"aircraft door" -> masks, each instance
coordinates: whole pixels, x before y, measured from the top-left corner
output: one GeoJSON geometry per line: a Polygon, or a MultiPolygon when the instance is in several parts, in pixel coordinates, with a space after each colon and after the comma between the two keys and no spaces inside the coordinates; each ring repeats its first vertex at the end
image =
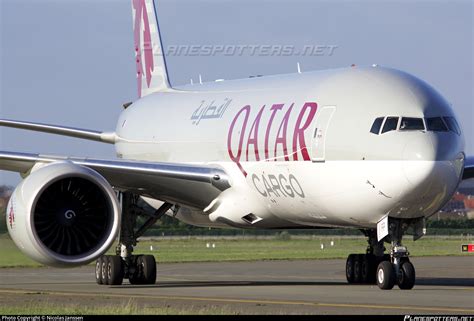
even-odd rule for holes
{"type": "Polygon", "coordinates": [[[327,131],[332,117],[336,109],[336,106],[325,106],[320,110],[318,111],[315,122],[312,141],[312,162],[325,162],[325,152],[327,135],[327,131]]]}

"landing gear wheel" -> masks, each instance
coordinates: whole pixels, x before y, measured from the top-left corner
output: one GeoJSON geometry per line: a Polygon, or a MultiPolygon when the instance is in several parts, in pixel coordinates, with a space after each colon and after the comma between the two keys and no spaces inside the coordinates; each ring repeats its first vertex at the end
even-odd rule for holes
{"type": "Polygon", "coordinates": [[[157,271],[156,268],[156,263],[155,259],[153,255],[143,255],[138,258],[137,263],[141,265],[143,280],[144,284],[155,284],[156,282],[157,271]]]}
{"type": "Polygon", "coordinates": [[[135,285],[144,284],[143,281],[142,270],[138,263],[138,258],[141,256],[134,256],[132,260],[132,267],[131,272],[129,269],[129,275],[128,277],[130,284],[135,285]]]}
{"type": "Polygon", "coordinates": [[[136,268],[135,272],[129,275],[129,280],[130,284],[135,285],[137,285],[144,284],[142,280],[142,277],[139,271],[138,272],[138,268],[136,268]]]}
{"type": "Polygon", "coordinates": [[[99,259],[101,259],[100,270],[101,268],[101,279],[102,283],[100,284],[108,284],[109,281],[108,276],[107,270],[108,266],[109,258],[108,256],[103,256],[99,259]]]}
{"type": "Polygon", "coordinates": [[[99,257],[96,262],[95,269],[95,276],[97,284],[101,285],[102,283],[103,285],[102,272],[102,265],[103,257],[99,257]]]}
{"type": "Polygon", "coordinates": [[[400,274],[397,281],[399,288],[405,290],[412,289],[414,286],[416,277],[415,275],[415,271],[414,267],[412,263],[408,261],[404,261],[400,269],[400,274]]]}
{"type": "Polygon", "coordinates": [[[354,264],[354,283],[361,283],[363,282],[362,277],[362,269],[363,259],[363,255],[359,254],[357,254],[355,255],[354,264]]]}
{"type": "Polygon", "coordinates": [[[346,264],[346,278],[349,284],[355,283],[354,282],[354,264],[355,254],[350,254],[347,259],[346,264]]]}
{"type": "Polygon", "coordinates": [[[129,276],[129,282],[132,284],[156,284],[156,273],[157,275],[156,267],[156,263],[155,259],[153,255],[141,255],[136,257],[136,263],[135,272],[129,276]]]}
{"type": "Polygon", "coordinates": [[[380,289],[387,290],[391,289],[394,287],[396,279],[395,274],[395,272],[391,262],[387,261],[383,261],[378,265],[377,272],[377,284],[380,289]]]}
{"type": "Polygon", "coordinates": [[[365,255],[361,255],[361,283],[367,284],[372,283],[375,276],[375,271],[373,255],[367,254],[365,255]]]}
{"type": "Polygon", "coordinates": [[[124,273],[124,265],[121,257],[117,255],[113,255],[115,256],[108,256],[107,269],[107,273],[108,285],[121,285],[123,281],[124,273]]]}

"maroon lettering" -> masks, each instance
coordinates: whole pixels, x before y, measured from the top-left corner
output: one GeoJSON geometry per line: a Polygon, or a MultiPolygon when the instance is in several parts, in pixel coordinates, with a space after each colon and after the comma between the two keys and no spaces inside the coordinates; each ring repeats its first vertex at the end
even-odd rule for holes
{"type": "Polygon", "coordinates": [[[229,130],[227,142],[228,152],[230,157],[233,162],[235,162],[244,175],[244,176],[248,176],[246,172],[243,168],[240,162],[241,157],[242,153],[242,147],[247,124],[251,108],[250,105],[246,105],[237,113],[232,122],[229,130]],[[232,151],[232,134],[234,130],[235,125],[240,116],[240,115],[245,112],[245,114],[241,130],[240,135],[238,146],[238,150],[237,155],[234,155],[232,151]]]}
{"type": "Polygon", "coordinates": [[[285,160],[285,161],[289,161],[287,145],[287,130],[289,118],[293,108],[294,104],[293,102],[288,110],[285,115],[280,125],[278,130],[274,148],[274,152],[275,162],[277,157],[278,144],[281,144],[283,149],[283,153],[285,160]]]}
{"type": "Polygon", "coordinates": [[[301,110],[296,123],[293,136],[293,160],[298,161],[298,143],[302,154],[303,160],[307,161],[311,160],[307,149],[304,135],[305,131],[310,125],[316,113],[317,109],[317,103],[309,102],[304,104],[303,108],[301,110]],[[306,114],[306,110],[309,110],[309,113],[303,126],[302,124],[304,115],[306,114]]]}
{"type": "MultiPolygon", "coordinates": [[[[246,177],[247,173],[243,168],[241,163],[243,155],[243,148],[245,148],[245,161],[249,161],[253,154],[256,161],[269,160],[272,156],[276,160],[282,152],[285,161],[296,161],[300,158],[305,161],[311,161],[305,139],[305,134],[312,123],[317,111],[317,103],[313,102],[306,102],[299,111],[298,115],[295,122],[290,123],[290,119],[294,110],[297,110],[292,102],[279,122],[278,130],[272,134],[272,127],[278,112],[283,110],[285,104],[273,104],[269,110],[270,114],[269,118],[263,116],[267,105],[263,105],[253,119],[249,132],[247,132],[247,126],[250,120],[251,106],[247,105],[241,108],[234,117],[229,128],[227,143],[228,152],[231,160],[235,163],[246,177]],[[264,139],[264,160],[260,153],[259,147],[262,147],[261,139],[264,139]],[[291,154],[289,151],[289,141],[293,144],[291,154]],[[263,137],[261,127],[266,126],[265,133],[263,137]],[[275,147],[271,156],[270,151],[269,146],[275,147]],[[263,118],[268,123],[261,123],[263,118]],[[288,130],[293,133],[288,136],[288,130]],[[290,126],[294,126],[294,128],[287,129],[290,126]],[[238,142],[232,141],[238,138],[238,142]],[[245,137],[248,139],[244,142],[245,137]],[[301,153],[301,157],[297,154],[301,153]]],[[[270,179],[271,182],[261,179],[267,193],[279,194],[275,186],[275,180],[270,179]],[[269,191],[268,186],[273,187],[273,191],[269,191]]],[[[285,196],[288,194],[285,189],[279,191],[285,196]]],[[[290,186],[292,183],[290,176],[290,186]]]]}
{"type": "Polygon", "coordinates": [[[268,160],[269,158],[269,152],[268,148],[269,144],[269,136],[271,127],[277,111],[282,109],[284,105],[285,104],[275,104],[271,107],[272,113],[270,119],[267,126],[265,137],[265,159],[268,160]]]}
{"type": "Polygon", "coordinates": [[[256,117],[251,127],[248,138],[247,142],[246,151],[246,160],[249,161],[249,146],[252,145],[254,146],[254,153],[256,161],[260,161],[259,153],[258,148],[258,135],[260,120],[263,112],[265,108],[265,104],[259,112],[256,117]]]}

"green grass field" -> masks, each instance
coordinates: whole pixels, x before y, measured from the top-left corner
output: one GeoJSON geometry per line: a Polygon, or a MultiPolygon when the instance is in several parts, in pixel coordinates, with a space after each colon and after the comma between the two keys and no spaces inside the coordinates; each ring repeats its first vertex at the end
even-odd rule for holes
{"type": "MultiPolygon", "coordinates": [[[[266,260],[319,259],[346,258],[349,253],[364,253],[367,243],[363,237],[346,238],[330,237],[321,237],[315,236],[314,238],[283,240],[274,239],[216,240],[187,239],[183,240],[149,240],[140,242],[136,248],[135,253],[155,255],[158,262],[199,262],[222,261],[247,261],[266,260]],[[332,239],[335,246],[329,246],[332,239]],[[207,243],[211,244],[210,248],[205,247],[207,243]],[[326,248],[321,249],[322,242],[326,248]],[[153,245],[153,252],[149,249],[153,245]],[[211,248],[214,243],[216,248],[211,248]]],[[[434,238],[426,237],[414,242],[407,238],[404,243],[408,248],[412,256],[439,256],[470,255],[461,252],[461,245],[467,241],[456,238],[434,238]]],[[[28,258],[18,250],[12,241],[6,237],[0,237],[0,267],[32,267],[41,265],[28,258]]]]}
{"type": "Polygon", "coordinates": [[[224,308],[212,307],[200,308],[191,306],[178,308],[164,307],[154,307],[150,305],[143,306],[131,301],[126,304],[108,304],[101,306],[87,306],[69,303],[65,304],[60,304],[52,302],[37,304],[32,302],[28,304],[23,303],[16,305],[0,306],[0,315],[145,315],[221,315],[236,314],[232,311],[224,308]]]}

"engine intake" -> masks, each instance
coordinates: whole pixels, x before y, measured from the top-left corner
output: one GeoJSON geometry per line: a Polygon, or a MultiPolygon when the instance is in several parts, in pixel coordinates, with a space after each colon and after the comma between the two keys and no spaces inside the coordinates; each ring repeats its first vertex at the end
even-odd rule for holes
{"type": "Polygon", "coordinates": [[[8,205],[7,223],[10,234],[15,243],[25,254],[42,263],[55,266],[72,266],[86,264],[103,254],[112,244],[117,234],[120,221],[120,207],[115,193],[107,181],[99,174],[91,169],[68,162],[59,162],[47,165],[35,170],[16,188],[8,205]]]}

